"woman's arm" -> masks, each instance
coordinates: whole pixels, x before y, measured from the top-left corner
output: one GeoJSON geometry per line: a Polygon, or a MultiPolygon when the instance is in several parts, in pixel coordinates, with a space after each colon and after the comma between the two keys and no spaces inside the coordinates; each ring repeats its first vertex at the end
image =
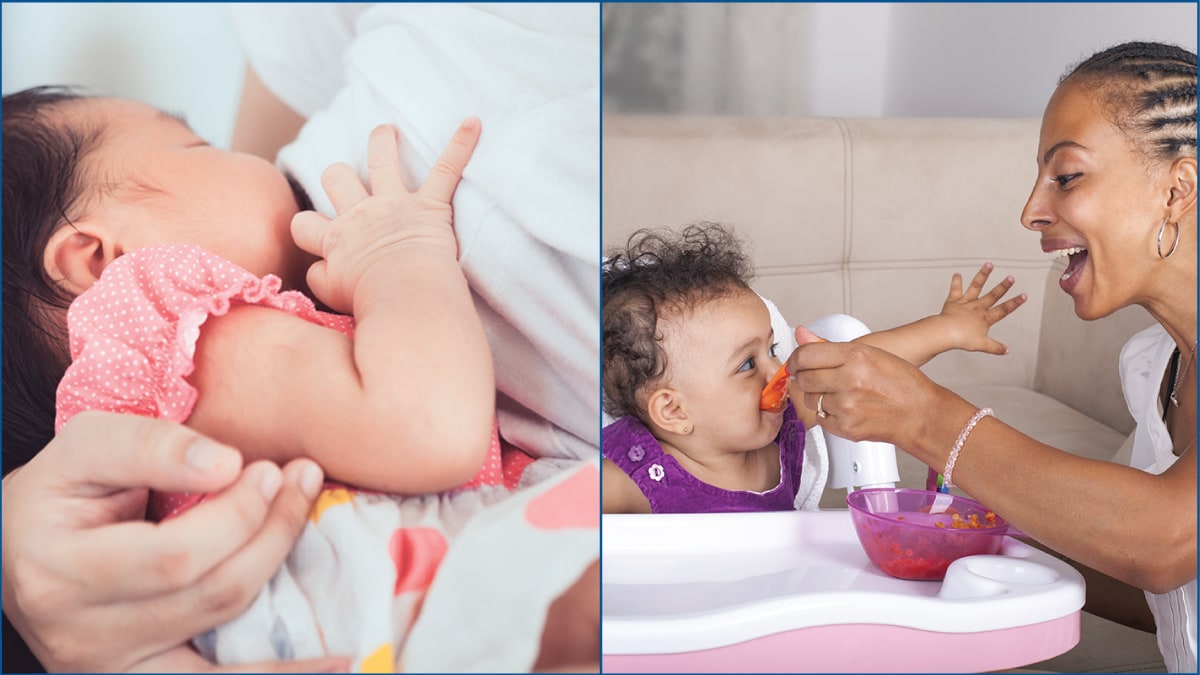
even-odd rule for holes
{"type": "MultiPolygon", "coordinates": [[[[264,461],[244,467],[238,451],[209,441],[177,424],[140,416],[91,412],[78,414],[31,462],[4,477],[2,494],[3,611],[48,672],[108,672],[142,669],[157,673],[177,663],[191,670],[210,667],[185,645],[191,638],[239,615],[280,565],[303,526],[322,480],[321,470],[306,460],[290,464],[282,470],[264,461]],[[142,521],[148,488],[172,491],[221,492],[181,517],[156,525],[142,521]]],[[[346,668],[345,658],[257,666],[271,670],[346,668]]]]}
{"type": "Polygon", "coordinates": [[[448,489],[466,482],[479,471],[489,444],[495,412],[495,385],[489,346],[456,255],[450,200],[479,136],[478,121],[460,128],[420,190],[410,194],[402,182],[396,130],[383,125],[371,133],[368,145],[370,193],[348,166],[336,164],[322,178],[338,217],[332,221],[314,212],[299,213],[293,221],[293,233],[299,246],[323,258],[308,271],[309,288],[328,306],[356,317],[355,340],[273,309],[243,306],[206,323],[197,346],[192,382],[201,393],[188,424],[244,449],[249,456],[277,461],[306,456],[319,462],[331,478],[371,489],[404,493],[426,493],[448,489]]]}
{"type": "MultiPolygon", "coordinates": [[[[976,499],[988,505],[1026,533],[1063,554],[1105,574],[1145,590],[1162,593],[1195,578],[1197,557],[1196,450],[1189,450],[1166,472],[1156,475],[1108,462],[1078,457],[1039,442],[991,417],[984,417],[967,438],[954,468],[953,482],[976,499]]],[[[932,467],[945,467],[952,445],[978,407],[932,382],[911,364],[881,350],[857,344],[818,343],[801,346],[789,359],[789,368],[804,392],[825,392],[823,407],[830,415],[821,423],[835,434],[851,440],[869,439],[890,442],[932,467]]],[[[815,409],[817,394],[806,393],[803,404],[815,409]]]]}
{"type": "Polygon", "coordinates": [[[280,149],[295,139],[306,120],[270,92],[251,67],[247,65],[231,142],[231,150],[256,155],[274,161],[280,149]]]}
{"type": "Polygon", "coordinates": [[[1153,633],[1157,631],[1155,618],[1149,607],[1143,590],[1099,572],[1070,558],[1035,540],[1026,540],[1027,543],[1056,557],[1073,566],[1084,577],[1086,596],[1084,610],[1097,616],[1146,632],[1153,633]]]}

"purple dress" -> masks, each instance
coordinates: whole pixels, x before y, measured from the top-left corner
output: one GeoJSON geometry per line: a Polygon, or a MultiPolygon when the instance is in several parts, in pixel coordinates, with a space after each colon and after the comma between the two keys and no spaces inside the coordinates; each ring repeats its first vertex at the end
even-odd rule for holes
{"type": "Polygon", "coordinates": [[[705,483],[688,473],[675,459],[664,451],[661,445],[641,422],[631,416],[619,418],[602,430],[603,456],[621,468],[635,483],[647,498],[654,513],[755,512],[793,510],[795,498],[801,485],[806,427],[798,418],[790,400],[784,410],[784,421],[776,440],[780,450],[781,481],[774,489],[763,492],[728,490],[705,483]]]}

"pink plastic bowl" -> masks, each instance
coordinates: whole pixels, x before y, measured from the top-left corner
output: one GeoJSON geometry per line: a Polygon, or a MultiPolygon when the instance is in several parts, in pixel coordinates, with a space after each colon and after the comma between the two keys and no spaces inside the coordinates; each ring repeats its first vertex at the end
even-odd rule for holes
{"type": "Polygon", "coordinates": [[[874,488],[854,491],[847,495],[847,502],[856,533],[870,561],[886,573],[897,578],[913,580],[942,580],[951,562],[964,556],[997,553],[1009,528],[1008,523],[990,511],[978,502],[960,496],[913,489],[874,488]],[[971,523],[973,515],[979,528],[962,528],[963,524],[971,523]],[[961,519],[957,529],[954,513],[961,519]]]}

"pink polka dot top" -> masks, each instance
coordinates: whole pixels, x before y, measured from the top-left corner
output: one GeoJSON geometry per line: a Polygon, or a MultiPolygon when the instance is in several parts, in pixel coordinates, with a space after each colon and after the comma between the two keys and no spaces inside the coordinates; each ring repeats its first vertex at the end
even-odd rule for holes
{"type": "MultiPolygon", "coordinates": [[[[98,281],[70,304],[67,318],[71,363],[57,390],[56,434],[73,415],[89,410],[129,413],[186,423],[199,394],[186,378],[194,371],[194,353],[202,325],[210,315],[222,316],[237,304],[250,304],[274,308],[354,337],[354,318],[320,311],[308,297],[297,291],[281,291],[281,279],[273,274],[260,278],[232,262],[193,245],[169,244],[138,249],[122,255],[107,266],[98,281]]],[[[168,512],[174,513],[202,498],[199,494],[193,499],[174,498],[168,512]]],[[[498,450],[495,460],[489,455],[488,466],[499,461],[498,450]]]]}

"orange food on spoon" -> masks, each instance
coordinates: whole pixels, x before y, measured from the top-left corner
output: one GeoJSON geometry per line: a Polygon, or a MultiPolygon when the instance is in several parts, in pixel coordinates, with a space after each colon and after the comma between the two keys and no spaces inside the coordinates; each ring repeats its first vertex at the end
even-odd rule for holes
{"type": "Polygon", "coordinates": [[[785,365],[776,372],[762,392],[760,398],[760,409],[765,411],[774,412],[781,412],[786,404],[789,374],[785,365]]]}
{"type": "MultiPolygon", "coordinates": [[[[788,387],[789,374],[785,363],[772,377],[760,395],[760,409],[765,411],[774,412],[781,412],[786,404],[788,387]]],[[[818,339],[819,342],[826,342],[822,339],[818,339]]]]}

